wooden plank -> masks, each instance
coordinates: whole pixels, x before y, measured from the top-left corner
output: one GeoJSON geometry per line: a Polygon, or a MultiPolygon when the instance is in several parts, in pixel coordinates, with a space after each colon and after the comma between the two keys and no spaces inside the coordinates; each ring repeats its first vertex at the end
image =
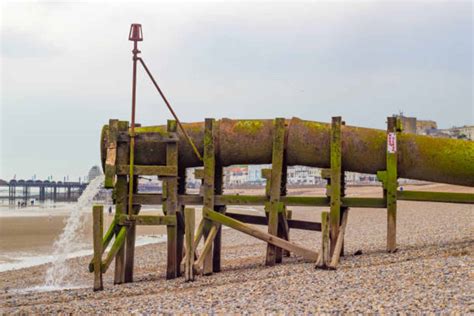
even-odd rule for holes
{"type": "Polygon", "coordinates": [[[386,181],[385,185],[387,204],[387,252],[396,252],[396,228],[397,206],[397,185],[398,187],[397,178],[397,148],[396,117],[389,117],[387,120],[387,142],[386,173],[386,181]]]}
{"type": "Polygon", "coordinates": [[[444,203],[459,203],[474,204],[474,194],[470,193],[441,192],[434,192],[412,191],[408,191],[405,190],[401,191],[397,191],[397,200],[416,201],[443,202],[444,203]]]}
{"type": "MultiPolygon", "coordinates": [[[[178,142],[180,137],[175,133],[166,133],[162,134],[158,132],[154,132],[142,131],[140,130],[150,128],[148,127],[142,127],[138,128],[135,128],[135,135],[136,141],[145,142],[166,143],[170,143],[178,142]]],[[[129,132],[120,132],[117,137],[117,141],[122,143],[126,143],[130,142],[130,137],[129,132]]]]}
{"type": "MultiPolygon", "coordinates": [[[[219,225],[217,233],[214,239],[213,249],[213,253],[212,258],[213,256],[212,268],[213,272],[221,272],[221,259],[222,237],[222,229],[221,225],[219,225]]],[[[224,169],[216,159],[215,173],[214,180],[214,194],[223,194],[223,185],[224,169]]],[[[214,211],[222,213],[226,212],[226,205],[220,205],[214,204],[214,211]]],[[[215,141],[215,152],[219,152],[219,142],[215,141]]]]}
{"type": "MultiPolygon", "coordinates": [[[[111,249],[108,253],[106,258],[103,262],[101,267],[102,273],[105,273],[110,265],[115,256],[116,260],[117,259],[116,257],[124,247],[123,248],[125,241],[127,231],[126,227],[122,226],[120,229],[114,242],[112,245],[111,249]]],[[[123,284],[123,279],[122,282],[123,284]]]]}
{"type": "Polygon", "coordinates": [[[333,117],[332,120],[331,130],[330,149],[331,176],[330,183],[330,246],[330,253],[333,254],[337,238],[339,232],[341,205],[341,180],[342,172],[341,141],[341,129],[342,121],[341,117],[333,117]]]}
{"type": "Polygon", "coordinates": [[[105,175],[104,184],[104,188],[113,188],[115,183],[116,164],[117,156],[117,144],[118,124],[118,120],[109,120],[109,125],[107,141],[106,157],[104,175],[105,175]]]}
{"type": "MultiPolygon", "coordinates": [[[[246,214],[232,213],[226,212],[226,215],[241,222],[250,224],[259,225],[268,225],[268,220],[266,217],[246,214]]],[[[321,231],[321,223],[308,221],[298,220],[287,219],[288,225],[289,228],[296,229],[314,231],[321,231]]]]}
{"type": "Polygon", "coordinates": [[[194,271],[193,267],[194,261],[194,240],[195,218],[195,210],[191,208],[184,208],[185,217],[184,215],[185,223],[185,236],[186,252],[184,264],[185,282],[194,281],[194,271]]]}
{"type": "MultiPolygon", "coordinates": [[[[243,195],[215,195],[215,205],[263,205],[270,200],[264,196],[243,195]]],[[[305,206],[309,207],[313,206],[317,207],[330,206],[330,199],[326,197],[292,196],[284,196],[279,200],[288,206],[305,206]]],[[[342,206],[357,208],[386,208],[386,200],[382,198],[372,198],[344,197],[340,200],[342,201],[342,206]]],[[[162,205],[162,194],[140,193],[134,196],[135,203],[145,205],[162,205]]],[[[187,205],[203,205],[203,199],[201,196],[190,194],[185,195],[179,195],[178,199],[180,203],[187,205]]],[[[404,195],[401,199],[405,199],[404,195]]]]}
{"type": "Polygon", "coordinates": [[[318,253],[295,244],[285,240],[261,231],[261,230],[253,228],[253,227],[246,224],[240,222],[227,216],[211,210],[206,209],[204,213],[205,217],[213,221],[237,230],[261,240],[287,250],[296,254],[297,255],[314,262],[318,258],[318,253]]]}
{"type": "Polygon", "coordinates": [[[209,253],[211,253],[212,247],[213,242],[216,235],[219,227],[221,225],[215,224],[213,224],[205,240],[201,255],[199,257],[194,264],[194,268],[198,271],[202,271],[203,274],[206,275],[212,273],[212,265],[210,270],[206,270],[210,272],[206,272],[203,266],[203,269],[199,268],[204,264],[209,253]]]}
{"type": "Polygon", "coordinates": [[[176,225],[176,216],[168,215],[134,215],[130,216],[130,220],[128,215],[121,215],[119,219],[119,225],[128,225],[132,222],[135,222],[136,225],[167,225],[172,226],[176,225]]]}
{"type": "MultiPolygon", "coordinates": [[[[105,250],[112,239],[115,233],[116,226],[117,222],[116,218],[114,218],[111,223],[109,228],[104,236],[102,240],[102,244],[101,248],[102,250],[101,256],[102,256],[105,250]]],[[[89,264],[89,272],[94,272],[94,259],[92,259],[89,264]]]]}
{"type": "Polygon", "coordinates": [[[94,266],[94,283],[93,290],[96,291],[103,290],[102,269],[101,270],[102,258],[102,251],[103,223],[103,205],[93,205],[93,246],[94,260],[93,258],[94,266]]]}
{"type": "MultiPolygon", "coordinates": [[[[118,223],[118,217],[122,214],[127,214],[128,186],[128,181],[127,176],[121,175],[116,176],[116,182],[114,190],[116,209],[115,215],[118,223]]],[[[122,243],[122,246],[117,250],[117,254],[115,256],[114,284],[122,284],[125,280],[125,247],[122,243]]],[[[125,144],[118,144],[117,160],[117,164],[122,164],[127,161],[129,153],[129,147],[125,144]]],[[[126,124],[119,122],[119,130],[128,129],[128,124],[126,124]]],[[[118,235],[121,230],[121,226],[117,226],[115,233],[115,237],[117,240],[118,235]]]]}
{"type": "MultiPolygon", "coordinates": [[[[124,282],[126,283],[133,282],[134,260],[135,251],[136,229],[136,223],[133,221],[127,224],[127,235],[125,245],[125,261],[124,282]]],[[[133,216],[139,213],[142,205],[132,204],[132,211],[130,216],[133,216]]],[[[137,193],[138,185],[138,176],[133,176],[133,194],[137,193]]]]}
{"type": "MultiPolygon", "coordinates": [[[[204,155],[203,160],[204,167],[203,190],[203,213],[205,208],[214,209],[215,179],[216,164],[215,157],[214,129],[215,119],[205,119],[204,144],[204,155]]],[[[209,251],[202,254],[199,258],[203,260],[203,274],[208,275],[212,274],[213,270],[213,251],[209,251]]],[[[206,241],[209,240],[209,235],[213,226],[210,221],[205,221],[203,230],[203,234],[206,241]]],[[[212,241],[208,246],[212,248],[212,241]]],[[[214,237],[210,240],[213,241],[214,237]]]]}
{"type": "MultiPolygon", "coordinates": [[[[268,212],[269,221],[268,222],[268,233],[271,235],[277,236],[278,230],[278,211],[284,204],[280,202],[282,178],[282,176],[284,165],[284,151],[285,129],[285,120],[282,118],[278,118],[274,120],[273,135],[272,160],[272,165],[270,177],[270,202],[265,204],[265,207],[268,212]]],[[[268,242],[266,256],[266,265],[271,266],[276,263],[277,255],[277,250],[275,245],[268,242]]]]}
{"type": "Polygon", "coordinates": [[[321,224],[322,230],[321,245],[321,249],[316,265],[316,267],[325,269],[329,266],[330,256],[330,247],[329,242],[330,236],[329,217],[329,213],[327,212],[322,212],[321,215],[321,224]]]}
{"type": "Polygon", "coordinates": [[[339,232],[334,252],[329,266],[331,269],[335,269],[337,267],[341,255],[342,249],[344,243],[344,239],[345,231],[348,219],[349,210],[345,210],[347,211],[343,212],[342,219],[342,223],[339,232]]]}
{"type": "MultiPolygon", "coordinates": [[[[133,171],[134,175],[149,175],[165,177],[173,177],[177,176],[177,165],[165,166],[154,166],[138,165],[134,165],[133,171]]],[[[118,175],[128,175],[130,171],[130,165],[117,165],[116,171],[118,175]]]]}
{"type": "MultiPolygon", "coordinates": [[[[286,240],[290,241],[290,223],[289,223],[292,218],[292,210],[286,210],[286,217],[288,225],[287,237],[286,240]]],[[[290,252],[286,250],[284,250],[283,255],[286,257],[290,257],[290,252]]]]}

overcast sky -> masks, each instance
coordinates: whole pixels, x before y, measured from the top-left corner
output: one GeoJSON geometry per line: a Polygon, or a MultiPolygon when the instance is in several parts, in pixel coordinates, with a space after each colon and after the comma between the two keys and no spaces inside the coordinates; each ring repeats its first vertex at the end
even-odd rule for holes
{"type": "MultiPolygon", "coordinates": [[[[138,3],[110,2],[57,3],[40,1],[24,3],[1,1],[1,132],[0,178],[45,178],[52,174],[57,181],[67,175],[73,180],[85,175],[91,166],[99,163],[99,138],[101,126],[110,118],[129,119],[131,98],[131,43],[127,39],[130,22],[143,23],[144,42],[140,44],[143,57],[183,121],[202,121],[205,117],[254,118],[295,117],[328,122],[332,116],[340,115],[351,125],[385,128],[385,117],[401,110],[408,116],[434,120],[442,128],[473,123],[473,14],[471,1],[385,1],[281,2],[277,3],[263,2],[138,3]]],[[[137,120],[144,124],[162,124],[171,117],[141,69],[139,73],[137,120]]]]}

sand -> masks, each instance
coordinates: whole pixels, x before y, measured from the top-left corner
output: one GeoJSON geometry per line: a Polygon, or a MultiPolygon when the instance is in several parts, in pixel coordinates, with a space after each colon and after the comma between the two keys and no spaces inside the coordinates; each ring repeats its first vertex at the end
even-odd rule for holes
{"type": "MultiPolygon", "coordinates": [[[[314,263],[305,262],[293,256],[275,267],[266,267],[264,263],[266,244],[253,238],[229,229],[223,231],[222,272],[207,276],[198,276],[195,282],[185,283],[183,277],[173,280],[165,281],[166,245],[162,243],[138,247],[136,253],[135,283],[113,286],[113,268],[104,275],[105,291],[92,292],[92,275],[87,272],[88,256],[70,260],[72,280],[88,288],[45,292],[24,292],[26,288],[42,285],[48,264],[20,270],[0,273],[0,313],[142,313],[333,313],[337,312],[380,313],[409,312],[472,313],[472,282],[474,239],[473,205],[399,201],[397,235],[399,251],[394,254],[385,253],[386,211],[379,209],[350,209],[345,246],[346,254],[336,271],[315,270],[314,263]],[[362,255],[353,255],[360,250],[362,255]]],[[[320,249],[320,233],[292,230],[290,234],[292,241],[316,250],[320,249]]],[[[310,208],[292,207],[294,218],[318,220],[323,208],[310,208]]],[[[473,192],[472,188],[467,188],[439,185],[428,185],[415,189],[466,192],[473,192]]],[[[381,192],[379,188],[350,188],[351,195],[376,196],[381,192]]]]}

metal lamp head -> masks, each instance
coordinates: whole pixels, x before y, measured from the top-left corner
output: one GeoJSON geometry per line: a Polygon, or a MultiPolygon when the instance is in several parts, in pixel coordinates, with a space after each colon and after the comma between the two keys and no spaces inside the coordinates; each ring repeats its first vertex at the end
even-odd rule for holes
{"type": "Polygon", "coordinates": [[[137,42],[138,41],[143,41],[143,36],[142,31],[141,24],[131,24],[129,35],[129,40],[137,42]]]}

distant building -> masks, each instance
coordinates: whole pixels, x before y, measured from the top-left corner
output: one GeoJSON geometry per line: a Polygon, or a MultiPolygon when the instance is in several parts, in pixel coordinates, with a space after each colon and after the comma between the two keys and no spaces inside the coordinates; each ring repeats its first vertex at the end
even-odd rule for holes
{"type": "Polygon", "coordinates": [[[431,135],[429,134],[436,130],[437,130],[437,124],[435,121],[429,120],[417,120],[416,123],[416,134],[425,135],[431,135]]]}
{"type": "Polygon", "coordinates": [[[99,166],[96,165],[91,168],[88,173],[88,181],[90,182],[94,179],[103,174],[99,166]]]}

